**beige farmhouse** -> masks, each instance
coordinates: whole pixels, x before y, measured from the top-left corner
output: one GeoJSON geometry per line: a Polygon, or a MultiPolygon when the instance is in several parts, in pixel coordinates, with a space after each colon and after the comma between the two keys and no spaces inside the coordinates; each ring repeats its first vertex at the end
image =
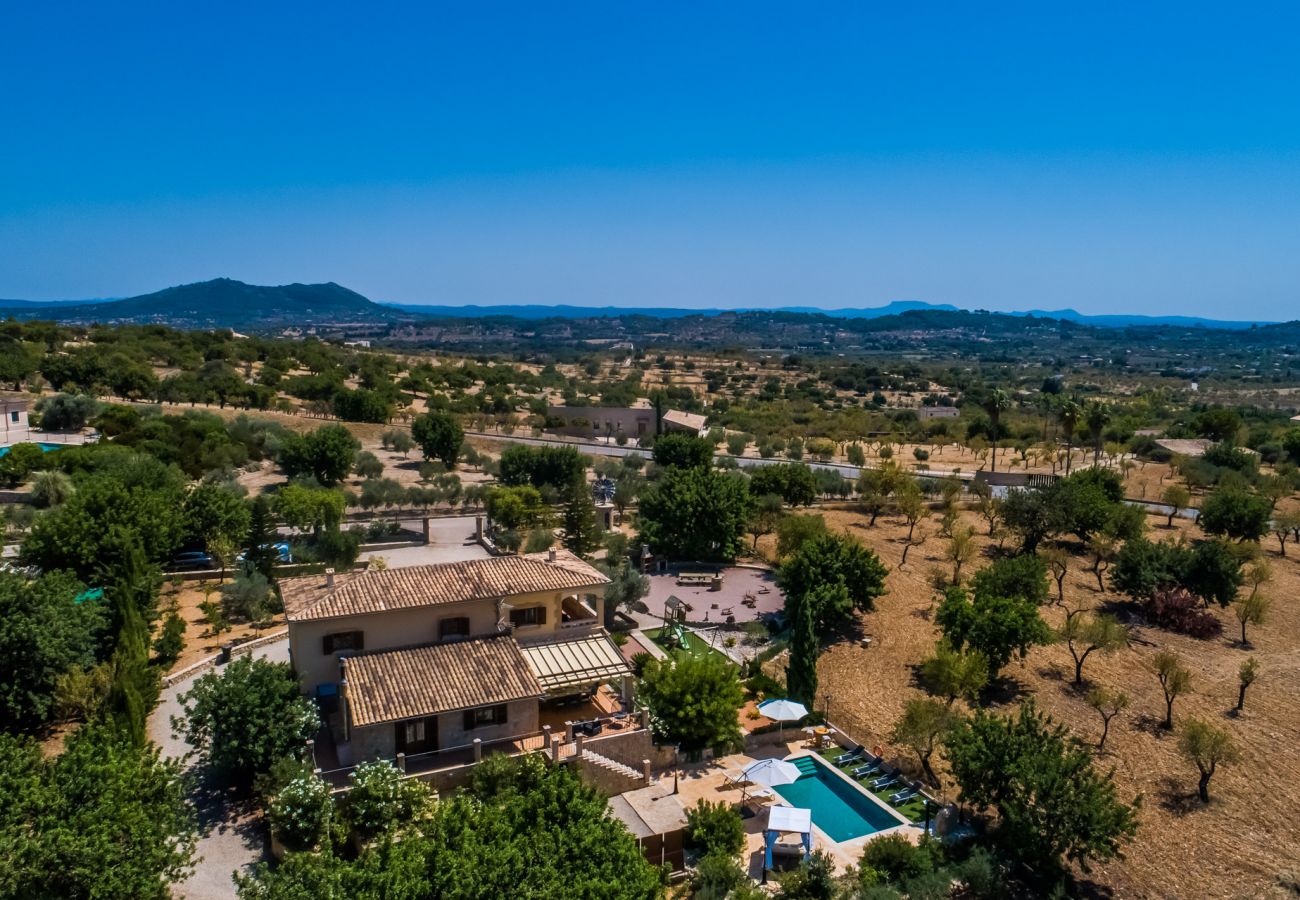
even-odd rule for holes
{"type": "Polygon", "coordinates": [[[603,627],[605,575],[565,550],[542,553],[283,580],[292,664],[304,692],[320,699],[341,764],[438,752],[537,734],[546,708],[587,698],[602,684],[621,683],[630,690],[630,669],[603,627]]]}

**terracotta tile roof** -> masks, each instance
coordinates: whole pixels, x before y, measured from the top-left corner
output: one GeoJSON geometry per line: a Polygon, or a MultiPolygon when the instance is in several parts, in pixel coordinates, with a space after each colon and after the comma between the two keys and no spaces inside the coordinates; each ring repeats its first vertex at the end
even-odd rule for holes
{"type": "Polygon", "coordinates": [[[503,635],[488,638],[350,656],[345,663],[349,717],[354,728],[426,716],[541,696],[542,689],[526,662],[513,636],[503,635]]]}
{"type": "Polygon", "coordinates": [[[662,418],[664,422],[695,431],[702,431],[707,420],[707,415],[675,410],[669,410],[663,414],[662,418]]]}
{"type": "Polygon", "coordinates": [[[336,575],[331,589],[324,574],[282,580],[280,585],[288,620],[295,621],[323,619],[437,605],[467,600],[504,597],[541,591],[591,588],[609,583],[606,575],[567,551],[559,550],[552,561],[547,553],[506,556],[336,575]]]}

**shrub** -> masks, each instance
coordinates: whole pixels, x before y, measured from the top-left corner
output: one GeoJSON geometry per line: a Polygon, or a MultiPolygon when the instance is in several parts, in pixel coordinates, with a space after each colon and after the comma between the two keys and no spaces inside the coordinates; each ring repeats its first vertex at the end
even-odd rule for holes
{"type": "Polygon", "coordinates": [[[160,633],[156,639],[153,647],[159,662],[164,668],[169,667],[178,659],[184,647],[185,620],[177,613],[172,611],[165,619],[160,633]]]}
{"type": "Polygon", "coordinates": [[[868,884],[880,881],[892,883],[913,878],[926,872],[933,868],[933,861],[928,850],[913,844],[903,835],[892,834],[878,837],[867,843],[861,858],[861,871],[863,878],[868,884]]]}
{"type": "Polygon", "coordinates": [[[732,856],[721,854],[708,854],[701,859],[694,874],[692,886],[693,890],[692,897],[696,900],[724,900],[748,882],[747,875],[732,856]]]}
{"type": "Polygon", "coordinates": [[[267,813],[273,832],[287,848],[297,851],[309,850],[319,844],[326,835],[333,812],[333,804],[329,783],[308,773],[291,781],[276,794],[269,807],[267,813]]]}
{"type": "Polygon", "coordinates": [[[1159,627],[1201,639],[1216,637],[1222,633],[1222,623],[1208,611],[1202,608],[1200,602],[1187,590],[1179,588],[1157,590],[1141,607],[1151,622],[1159,627]]]}
{"type": "Polygon", "coordinates": [[[54,691],[54,716],[61,720],[83,719],[90,720],[101,710],[112,685],[113,669],[111,663],[106,662],[85,670],[73,669],[58,677],[54,691]]]}
{"type": "Polygon", "coordinates": [[[352,788],[347,797],[347,816],[355,833],[365,841],[385,833],[400,823],[411,820],[428,799],[428,789],[421,781],[404,779],[396,768],[385,760],[361,763],[351,775],[352,788]]]}
{"type": "Polygon", "coordinates": [[[702,856],[719,855],[733,857],[740,853],[745,844],[745,829],[740,815],[729,805],[722,801],[712,803],[703,799],[687,812],[687,845],[701,851],[702,856]]]}

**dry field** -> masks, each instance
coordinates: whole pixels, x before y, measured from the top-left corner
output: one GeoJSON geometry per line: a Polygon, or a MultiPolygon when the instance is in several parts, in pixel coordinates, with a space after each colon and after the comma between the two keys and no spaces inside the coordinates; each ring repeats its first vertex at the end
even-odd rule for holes
{"type": "MultiPolygon", "coordinates": [[[[175,608],[186,622],[185,645],[181,655],[169,671],[178,671],[218,653],[222,644],[255,638],[285,627],[284,614],[277,615],[268,626],[261,629],[245,623],[232,625],[232,630],[224,632],[219,636],[212,635],[199,605],[207,599],[202,585],[188,582],[178,589],[167,583],[160,598],[159,607],[164,615],[175,608]]],[[[212,588],[212,599],[219,600],[220,596],[215,582],[208,582],[208,586],[212,588]]]]}
{"type": "MultiPolygon", "coordinates": [[[[1132,647],[1108,657],[1090,656],[1083,674],[1088,682],[1127,691],[1133,706],[1114,721],[1100,766],[1114,769],[1114,779],[1125,800],[1141,794],[1140,830],[1125,859],[1094,866],[1090,877],[1103,897],[1246,897],[1293,896],[1278,884],[1283,872],[1300,878],[1300,668],[1300,553],[1282,560],[1275,540],[1264,543],[1275,576],[1263,589],[1274,601],[1266,623],[1252,629],[1249,652],[1234,643],[1240,629],[1230,610],[1214,611],[1225,621],[1224,637],[1204,642],[1145,627],[1134,627],[1132,647]],[[1195,799],[1196,768],[1178,755],[1175,737],[1160,727],[1164,706],[1160,685],[1148,667],[1156,651],[1177,651],[1193,673],[1193,694],[1175,702],[1175,722],[1195,715],[1227,729],[1241,750],[1241,763],[1221,770],[1211,783],[1211,804],[1203,806],[1195,799]],[[1250,654],[1261,663],[1261,676],[1248,693],[1244,715],[1234,717],[1238,666],[1250,654]]],[[[848,508],[823,511],[831,529],[850,532],[876,551],[890,568],[888,591],[875,612],[862,617],[862,630],[874,638],[869,649],[844,641],[829,648],[819,663],[820,691],[831,697],[831,717],[867,745],[882,743],[908,698],[919,695],[913,667],[930,652],[938,633],[931,620],[937,597],[931,585],[935,570],[950,571],[934,521],[923,526],[933,537],[911,550],[907,568],[899,569],[905,525],[883,517],[869,530],[863,517],[848,508]]],[[[1039,706],[1085,741],[1094,744],[1100,733],[1100,719],[1071,684],[1074,666],[1065,646],[1037,647],[1022,664],[1014,662],[1005,672],[1008,686],[995,707],[1010,713],[1021,697],[1034,696],[1039,706]]],[[[1120,598],[1101,592],[1078,556],[1065,584],[1067,602],[1093,608],[1120,598]]],[[[1189,521],[1165,530],[1163,516],[1148,519],[1155,540],[1181,530],[1199,534],[1189,521]]],[[[1055,626],[1064,618],[1060,609],[1047,608],[1044,617],[1055,626]]],[[[770,536],[762,547],[772,553],[770,536]]]]}

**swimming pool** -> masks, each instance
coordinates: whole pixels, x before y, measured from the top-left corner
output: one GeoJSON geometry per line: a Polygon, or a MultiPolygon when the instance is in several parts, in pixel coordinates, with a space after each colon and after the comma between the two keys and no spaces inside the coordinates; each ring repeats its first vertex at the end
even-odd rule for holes
{"type": "MultiPolygon", "coordinates": [[[[49,452],[60,449],[66,445],[42,442],[36,442],[36,445],[44,452],[49,452]]],[[[6,455],[10,449],[9,447],[0,447],[0,456],[6,455]]]]}
{"type": "Polygon", "coordinates": [[[898,817],[853,785],[832,771],[817,756],[802,756],[791,761],[805,773],[796,782],[773,787],[777,794],[794,807],[811,809],[813,823],[835,842],[847,841],[904,824],[898,817]]]}

